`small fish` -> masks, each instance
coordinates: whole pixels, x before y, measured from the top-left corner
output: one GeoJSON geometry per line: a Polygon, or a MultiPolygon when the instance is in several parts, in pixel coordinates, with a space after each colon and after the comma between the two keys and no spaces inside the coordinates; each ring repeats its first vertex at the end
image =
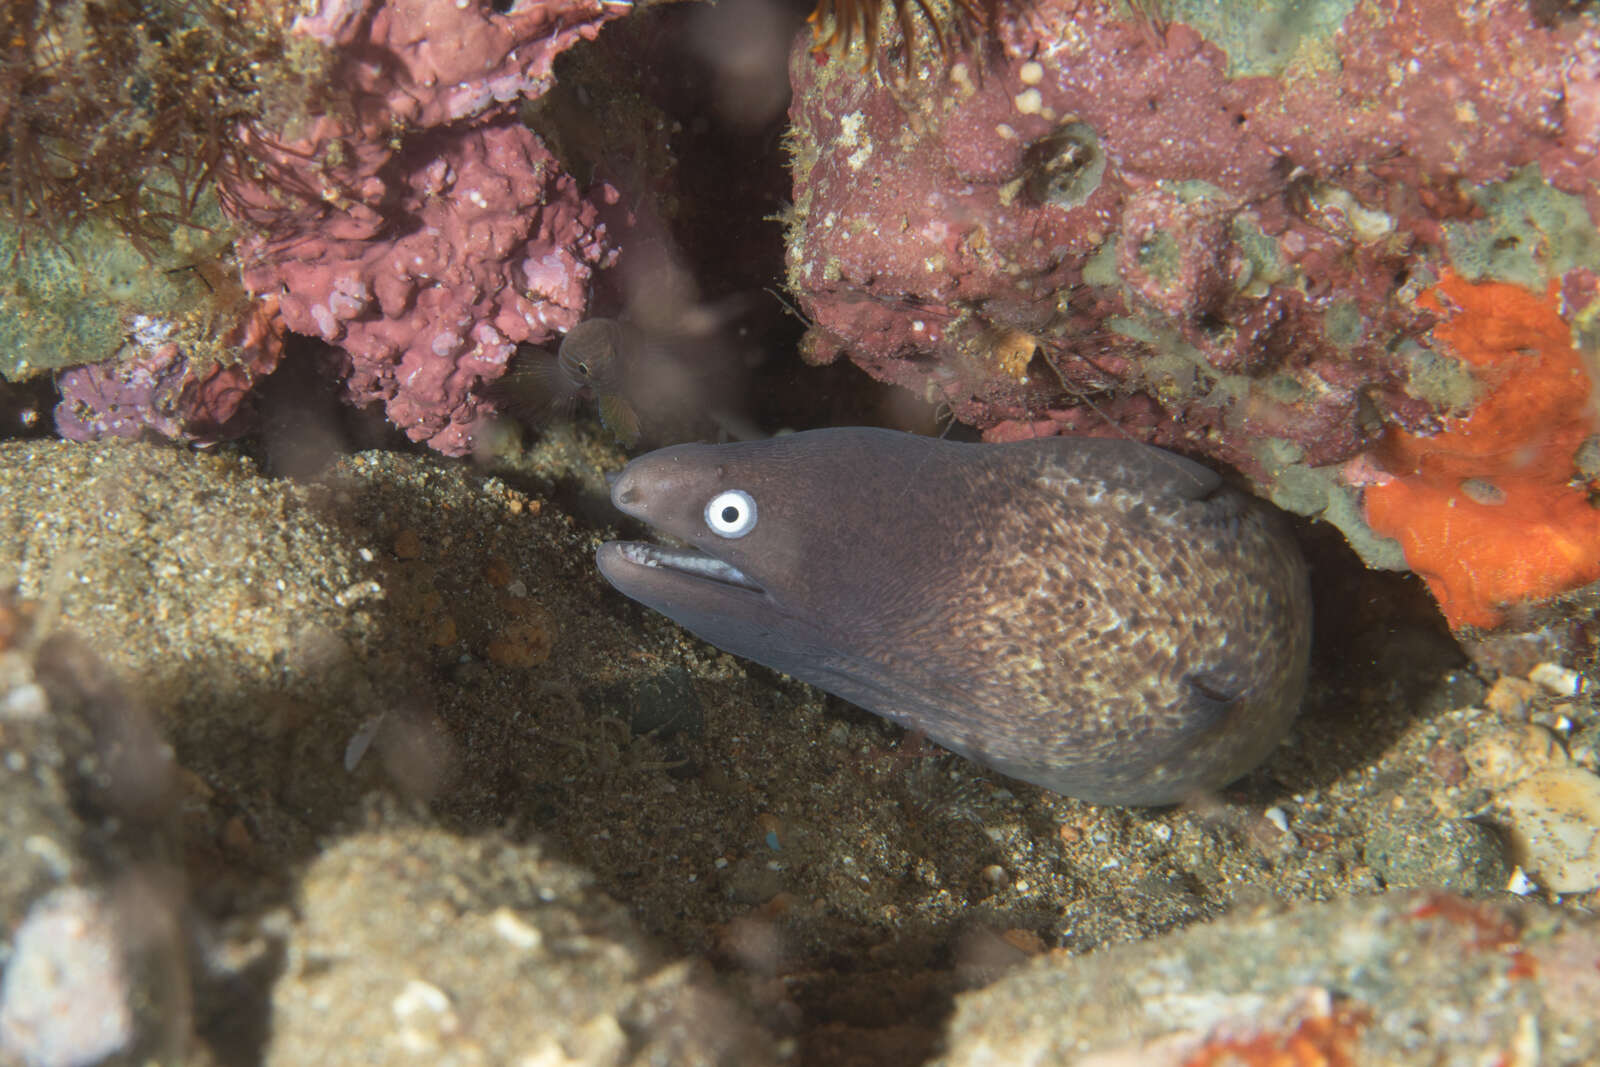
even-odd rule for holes
{"type": "Polygon", "coordinates": [[[543,353],[529,353],[512,373],[489,386],[489,393],[506,409],[541,423],[554,415],[569,415],[580,399],[594,399],[604,425],[624,446],[634,446],[640,438],[639,416],[626,395],[631,367],[649,355],[644,334],[619,319],[592,318],[579,323],[563,337],[554,360],[543,353]]]}
{"type": "Polygon", "coordinates": [[[1056,437],[1012,444],[962,444],[880,429],[838,428],[728,445],[680,445],[646,454],[628,463],[611,488],[616,507],[691,548],[609,541],[597,551],[597,567],[612,585],[715,645],[832,692],[1007,775],[1086,800],[1119,804],[1164,804],[1222,786],[1257,766],[1286,734],[1305,689],[1310,644],[1310,598],[1306,567],[1280,513],[1223,483],[1215,472],[1160,449],[1125,440],[1056,437]]]}

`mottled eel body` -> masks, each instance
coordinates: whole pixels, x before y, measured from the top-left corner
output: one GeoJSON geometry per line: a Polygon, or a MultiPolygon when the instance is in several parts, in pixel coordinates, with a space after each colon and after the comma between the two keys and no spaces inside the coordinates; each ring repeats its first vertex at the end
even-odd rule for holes
{"type": "Polygon", "coordinates": [[[1186,459],[1130,441],[1062,437],[999,445],[952,443],[882,429],[817,430],[758,442],[668,447],[631,461],[612,487],[616,506],[693,549],[610,541],[597,552],[599,570],[618,589],[720,647],[830,691],[1003,773],[1089,801],[1159,805],[1225,784],[1257,765],[1284,736],[1304,692],[1310,641],[1310,600],[1305,565],[1279,514],[1186,459]]]}

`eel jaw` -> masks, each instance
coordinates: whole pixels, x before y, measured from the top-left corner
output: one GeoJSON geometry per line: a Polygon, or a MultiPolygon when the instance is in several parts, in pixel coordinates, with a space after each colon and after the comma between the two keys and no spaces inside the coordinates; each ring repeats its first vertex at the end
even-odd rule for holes
{"type": "Polygon", "coordinates": [[[703,580],[747,590],[760,594],[765,592],[762,587],[732,565],[694,549],[684,549],[643,542],[611,542],[618,554],[629,563],[647,568],[660,568],[670,570],[694,579],[703,580]]]}

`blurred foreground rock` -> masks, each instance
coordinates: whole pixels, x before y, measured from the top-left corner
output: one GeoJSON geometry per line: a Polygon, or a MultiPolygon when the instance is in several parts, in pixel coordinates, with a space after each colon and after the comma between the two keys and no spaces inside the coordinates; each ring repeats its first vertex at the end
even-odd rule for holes
{"type": "Polygon", "coordinates": [[[588,873],[497,837],[466,839],[436,831],[403,829],[346,838],[310,867],[301,884],[300,915],[290,935],[287,971],[274,988],[272,1033],[265,1062],[284,1065],[343,1062],[565,1065],[671,1064],[677,1067],[758,1066],[776,1062],[770,1039],[709,982],[709,968],[668,959],[648,945],[623,907],[596,891],[588,873]]]}
{"type": "Polygon", "coordinates": [[[1077,958],[1045,958],[977,993],[960,997],[941,1067],[978,1067],[991,1064],[1056,1064],[1065,1067],[1187,1067],[1198,1064],[1270,1064],[1297,1067],[1332,1064],[1422,1064],[1450,1067],[1503,1064],[1579,1065],[1600,1062],[1600,925],[1532,904],[1483,904],[1449,894],[1394,893],[1380,897],[1243,913],[1167,937],[1077,958]]]}

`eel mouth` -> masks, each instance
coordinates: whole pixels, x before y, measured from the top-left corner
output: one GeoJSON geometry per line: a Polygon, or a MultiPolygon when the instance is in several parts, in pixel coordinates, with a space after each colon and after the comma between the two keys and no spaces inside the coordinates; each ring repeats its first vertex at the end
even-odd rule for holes
{"type": "Polygon", "coordinates": [[[758,593],[764,593],[763,588],[738,569],[723,561],[694,549],[679,548],[643,542],[612,542],[617,552],[624,560],[637,566],[670,570],[694,579],[709,581],[758,593]]]}

